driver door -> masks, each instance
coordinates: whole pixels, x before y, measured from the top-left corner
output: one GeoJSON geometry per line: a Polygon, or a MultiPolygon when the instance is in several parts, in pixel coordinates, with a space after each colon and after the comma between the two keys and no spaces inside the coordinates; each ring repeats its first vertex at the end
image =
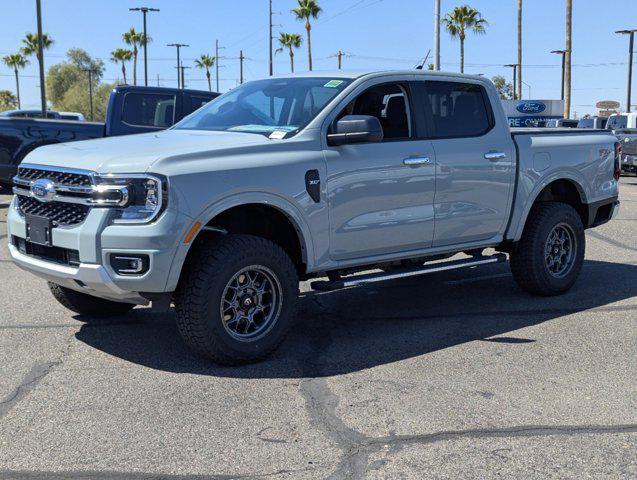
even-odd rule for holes
{"type": "Polygon", "coordinates": [[[358,89],[347,101],[347,105],[339,110],[334,122],[346,115],[371,115],[377,117],[383,127],[384,139],[381,143],[359,143],[325,148],[330,229],[330,255],[333,260],[346,260],[427,248],[432,245],[434,228],[435,157],[431,142],[419,137],[415,126],[409,81],[405,78],[394,82],[368,83],[358,89]]]}

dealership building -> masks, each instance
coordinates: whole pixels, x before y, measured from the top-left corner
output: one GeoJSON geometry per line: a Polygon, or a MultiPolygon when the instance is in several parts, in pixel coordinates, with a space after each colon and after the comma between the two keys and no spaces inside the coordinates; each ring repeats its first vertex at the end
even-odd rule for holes
{"type": "Polygon", "coordinates": [[[564,100],[502,100],[502,102],[510,127],[530,127],[537,126],[539,122],[543,122],[554,119],[562,119],[564,110],[564,100]]]}

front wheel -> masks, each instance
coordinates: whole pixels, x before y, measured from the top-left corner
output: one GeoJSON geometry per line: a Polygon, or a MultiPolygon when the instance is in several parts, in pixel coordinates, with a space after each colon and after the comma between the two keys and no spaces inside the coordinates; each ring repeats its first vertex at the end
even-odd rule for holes
{"type": "Polygon", "coordinates": [[[533,294],[545,296],[557,295],[568,291],[576,281],[582,268],[585,252],[585,237],[583,224],[577,211],[569,205],[556,202],[547,202],[536,205],[531,212],[524,229],[523,235],[516,248],[510,255],[510,264],[514,279],[521,288],[533,294]]]}
{"type": "Polygon", "coordinates": [[[298,276],[294,265],[288,255],[276,244],[263,238],[246,235],[227,235],[203,244],[186,269],[175,297],[178,330],[186,344],[196,352],[220,364],[235,365],[258,361],[273,351],[282,341],[294,318],[298,291],[298,276]]]}

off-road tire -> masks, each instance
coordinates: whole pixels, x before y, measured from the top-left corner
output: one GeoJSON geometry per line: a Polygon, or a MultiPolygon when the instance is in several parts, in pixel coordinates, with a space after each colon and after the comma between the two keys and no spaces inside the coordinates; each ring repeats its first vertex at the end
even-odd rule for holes
{"type": "Polygon", "coordinates": [[[104,318],[124,315],[134,308],[133,304],[117,302],[103,299],[85,294],[53,283],[48,282],[49,289],[57,301],[66,308],[78,314],[98,318],[104,318]]]}
{"type": "Polygon", "coordinates": [[[580,216],[574,208],[567,204],[556,202],[543,202],[535,205],[530,213],[525,226],[522,237],[510,255],[510,265],[513,276],[518,285],[524,290],[535,295],[546,296],[552,296],[561,294],[569,290],[576,281],[581,270],[585,254],[585,238],[584,229],[580,216]],[[572,230],[575,243],[575,255],[571,268],[564,276],[559,278],[551,274],[545,260],[545,246],[550,233],[558,224],[565,224],[572,230]]]}
{"type": "Polygon", "coordinates": [[[249,235],[225,235],[210,240],[198,246],[185,269],[174,297],[178,329],[185,343],[198,354],[224,365],[238,365],[256,362],[266,357],[281,344],[295,317],[299,285],[298,275],[295,266],[284,250],[276,244],[263,238],[249,235]],[[248,341],[237,340],[227,331],[220,309],[224,289],[235,275],[243,269],[254,265],[263,266],[273,273],[279,283],[281,304],[279,313],[272,325],[261,337],[248,341]]]}

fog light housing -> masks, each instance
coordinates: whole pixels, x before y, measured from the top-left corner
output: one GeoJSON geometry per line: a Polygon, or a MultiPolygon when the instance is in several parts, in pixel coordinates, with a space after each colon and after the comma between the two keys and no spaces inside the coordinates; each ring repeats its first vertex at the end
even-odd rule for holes
{"type": "Polygon", "coordinates": [[[125,253],[119,254],[115,253],[110,255],[110,263],[112,268],[118,275],[129,276],[140,276],[148,272],[150,263],[148,255],[142,254],[133,254],[125,253]]]}

